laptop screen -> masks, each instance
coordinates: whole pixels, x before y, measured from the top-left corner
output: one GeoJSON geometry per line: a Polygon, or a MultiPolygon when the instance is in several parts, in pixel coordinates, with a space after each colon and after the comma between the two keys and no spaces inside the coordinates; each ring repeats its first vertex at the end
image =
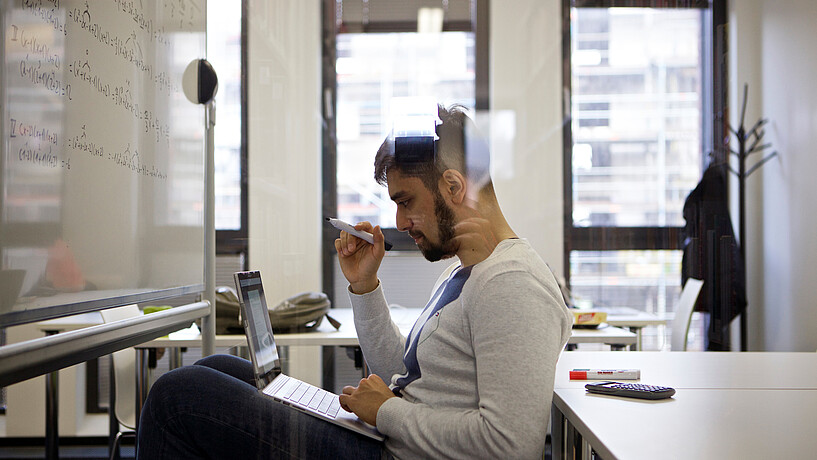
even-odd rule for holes
{"type": "Polygon", "coordinates": [[[257,377],[265,376],[274,370],[280,369],[279,357],[277,348],[272,334],[272,330],[260,275],[258,271],[240,272],[235,274],[236,286],[239,292],[245,324],[245,330],[257,377]]]}

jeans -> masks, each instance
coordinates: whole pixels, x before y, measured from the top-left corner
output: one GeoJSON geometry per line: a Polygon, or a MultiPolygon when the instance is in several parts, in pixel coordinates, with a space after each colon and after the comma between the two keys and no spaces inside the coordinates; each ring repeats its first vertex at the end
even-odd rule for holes
{"type": "Polygon", "coordinates": [[[317,459],[325,458],[391,459],[383,443],[306,414],[264,396],[256,389],[252,364],[246,360],[228,355],[215,355],[203,359],[191,366],[183,367],[162,375],[151,389],[142,411],[138,430],[137,459],[235,458],[258,459],[286,458],[317,459]]]}

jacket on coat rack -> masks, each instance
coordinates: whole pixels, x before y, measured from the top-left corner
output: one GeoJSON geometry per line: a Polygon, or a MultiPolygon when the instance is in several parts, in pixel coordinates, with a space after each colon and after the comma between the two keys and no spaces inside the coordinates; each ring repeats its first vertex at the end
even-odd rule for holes
{"type": "Polygon", "coordinates": [[[700,182],[687,198],[683,208],[683,215],[686,222],[684,230],[682,268],[682,284],[690,277],[705,280],[696,305],[695,311],[709,312],[709,321],[706,343],[706,350],[730,350],[729,323],[746,309],[745,270],[730,218],[727,197],[727,164],[709,165],[700,182]]]}

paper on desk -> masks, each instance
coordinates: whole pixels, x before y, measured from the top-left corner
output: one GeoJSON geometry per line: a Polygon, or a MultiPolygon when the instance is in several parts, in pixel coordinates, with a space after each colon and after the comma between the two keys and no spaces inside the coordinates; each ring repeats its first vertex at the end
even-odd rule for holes
{"type": "Polygon", "coordinates": [[[172,340],[178,340],[195,339],[200,337],[200,331],[198,327],[194,322],[190,327],[169,334],[168,338],[172,340]]]}

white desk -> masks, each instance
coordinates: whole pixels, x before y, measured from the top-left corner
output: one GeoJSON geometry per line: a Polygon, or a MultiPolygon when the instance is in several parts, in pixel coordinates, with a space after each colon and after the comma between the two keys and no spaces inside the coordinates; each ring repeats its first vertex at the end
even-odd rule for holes
{"type": "MultiPolygon", "coordinates": [[[[353,319],[352,309],[348,308],[331,309],[329,315],[342,323],[340,330],[333,328],[328,321],[324,320],[316,331],[303,333],[275,334],[275,341],[278,346],[359,346],[353,319]]],[[[616,349],[622,349],[627,346],[636,344],[637,339],[636,334],[618,327],[608,326],[603,326],[596,329],[574,329],[568,343],[572,345],[584,343],[598,343],[607,344],[616,349]]],[[[137,349],[187,347],[201,347],[200,335],[185,336],[164,337],[152,340],[136,346],[137,349]]],[[[423,310],[419,308],[392,308],[391,312],[393,320],[397,325],[403,335],[408,336],[414,323],[423,310]]],[[[220,348],[225,347],[246,346],[246,336],[237,335],[216,335],[215,346],[220,348]]]]}
{"type": "MultiPolygon", "coordinates": [[[[554,411],[570,421],[578,435],[568,433],[566,444],[590,445],[603,460],[620,459],[736,459],[798,459],[813,458],[817,449],[817,437],[815,433],[815,415],[817,411],[817,390],[687,389],[679,391],[672,399],[657,401],[643,401],[604,396],[587,395],[584,390],[561,388],[554,392],[554,411]]],[[[554,428],[554,459],[561,458],[556,447],[556,431],[554,428]]],[[[554,427],[560,422],[554,417],[554,427]]]]}
{"type": "Polygon", "coordinates": [[[590,329],[574,328],[568,342],[568,348],[572,350],[571,346],[584,343],[598,343],[610,345],[613,350],[625,350],[627,346],[632,346],[637,344],[637,335],[634,333],[621,328],[608,325],[603,325],[595,329],[590,329]]]}
{"type": "MultiPolygon", "coordinates": [[[[341,328],[337,330],[325,319],[316,331],[312,332],[274,335],[278,346],[355,346],[359,344],[353,320],[352,309],[348,308],[331,309],[329,315],[341,322],[341,328]]],[[[611,345],[611,348],[620,350],[637,343],[636,334],[618,327],[604,325],[596,329],[573,329],[572,334],[568,341],[569,346],[585,343],[598,343],[611,345]]],[[[101,315],[97,312],[79,315],[42,322],[38,324],[41,330],[62,332],[100,324],[102,323],[101,315]]],[[[157,348],[168,348],[177,349],[189,347],[193,348],[201,346],[200,335],[171,334],[136,346],[138,350],[157,348]]],[[[399,308],[391,308],[392,318],[406,337],[423,309],[417,308],[399,308]]],[[[246,346],[246,337],[242,334],[234,335],[215,335],[215,347],[222,348],[240,347],[246,346]]]]}
{"type": "MultiPolygon", "coordinates": [[[[355,346],[359,344],[353,320],[352,310],[348,308],[330,310],[329,315],[341,323],[340,329],[336,330],[325,318],[316,331],[300,333],[276,333],[274,337],[277,346],[355,346]]],[[[186,347],[201,347],[201,335],[173,335],[152,340],[136,346],[136,349],[186,347]]],[[[421,313],[422,309],[404,308],[392,308],[391,312],[393,320],[403,334],[408,335],[414,323],[421,313]]],[[[242,333],[233,335],[216,335],[215,346],[220,348],[224,347],[247,346],[246,337],[242,333]]]]}
{"type": "Polygon", "coordinates": [[[817,411],[817,353],[642,352],[620,353],[600,352],[562,353],[557,365],[552,412],[553,458],[571,458],[575,450],[588,456],[591,448],[604,459],[706,458],[812,458],[817,447],[817,433],[814,422],[817,411]],[[669,400],[649,401],[586,394],[584,387],[585,381],[569,381],[569,369],[594,367],[609,368],[639,368],[643,374],[640,382],[675,387],[678,393],[669,400]]]}
{"type": "Polygon", "coordinates": [[[583,389],[586,381],[569,380],[569,371],[578,368],[636,368],[641,370],[641,383],[669,386],[678,389],[817,389],[817,353],[728,352],[642,352],[614,353],[600,352],[562,353],[557,364],[555,388],[583,389]]]}
{"type": "Polygon", "coordinates": [[[607,323],[616,326],[638,328],[656,325],[666,325],[667,320],[655,314],[635,309],[635,308],[621,306],[619,307],[596,307],[591,310],[607,312],[607,323]]]}
{"type": "Polygon", "coordinates": [[[637,339],[635,347],[636,351],[642,351],[642,331],[644,327],[651,326],[667,325],[667,320],[654,314],[638,310],[634,308],[621,306],[622,307],[595,307],[591,310],[598,311],[607,312],[607,324],[618,327],[624,327],[635,333],[637,339]]]}

